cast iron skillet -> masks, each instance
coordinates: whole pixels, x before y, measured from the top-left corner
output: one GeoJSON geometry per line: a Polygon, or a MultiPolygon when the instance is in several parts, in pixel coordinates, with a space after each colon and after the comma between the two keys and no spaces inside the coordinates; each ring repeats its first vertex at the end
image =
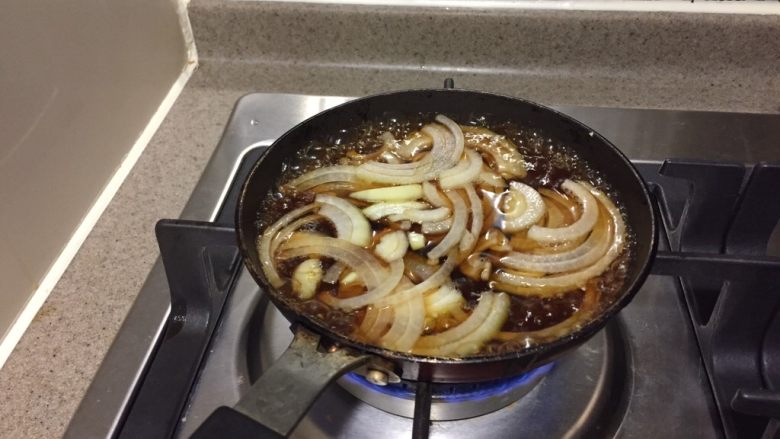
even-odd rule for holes
{"type": "Polygon", "coordinates": [[[236,218],[239,245],[247,268],[272,301],[293,325],[295,340],[285,354],[264,374],[236,407],[238,411],[282,435],[287,435],[326,385],[345,371],[361,368],[375,376],[378,370],[387,376],[422,382],[476,382],[516,375],[551,361],[564,352],[577,347],[587,340],[631,300],[645,279],[656,250],[657,225],[648,193],[639,174],[626,157],[610,142],[583,124],[551,109],[525,100],[487,93],[454,89],[432,89],[394,92],[358,99],[320,113],[293,128],[272,144],[257,162],[244,184],[238,204],[236,218]],[[517,352],[453,359],[438,359],[399,353],[360,343],[330,331],[321,323],[296,312],[285,297],[269,285],[263,273],[256,246],[257,237],[262,233],[257,220],[262,201],[277,181],[281,171],[281,163],[290,160],[295,150],[312,139],[324,137],[346,127],[352,127],[365,121],[420,112],[444,114],[456,121],[472,120],[485,115],[491,120],[512,121],[572,147],[616,189],[635,240],[626,280],[619,299],[581,329],[560,339],[517,352]]]}

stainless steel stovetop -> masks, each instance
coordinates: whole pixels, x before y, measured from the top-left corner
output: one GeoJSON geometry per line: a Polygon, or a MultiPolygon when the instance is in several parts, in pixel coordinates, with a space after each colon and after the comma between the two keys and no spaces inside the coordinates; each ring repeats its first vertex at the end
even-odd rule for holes
{"type": "MultiPolygon", "coordinates": [[[[651,275],[634,300],[608,327],[576,351],[564,357],[532,390],[518,401],[496,412],[470,419],[433,423],[431,438],[514,437],[586,437],[658,438],[718,437],[721,433],[713,398],[684,301],[674,278],[651,275]]],[[[669,156],[750,162],[775,158],[771,140],[780,138],[778,116],[572,107],[557,108],[585,123],[618,145],[628,156],[647,164],[669,156]]],[[[231,293],[175,436],[188,437],[217,406],[235,404],[251,382],[274,361],[293,338],[285,319],[264,300],[263,293],[247,273],[243,271],[231,293]]],[[[158,260],[68,430],[67,437],[110,437],[116,435],[144,370],[157,345],[170,310],[165,274],[158,260]]],[[[238,101],[222,139],[181,216],[186,219],[214,220],[244,156],[270,144],[272,140],[302,120],[348,98],[273,94],[250,94],[238,101]]],[[[338,385],[332,385],[312,408],[293,436],[299,438],[366,437],[410,438],[412,420],[379,410],[358,400],[338,385]]]]}

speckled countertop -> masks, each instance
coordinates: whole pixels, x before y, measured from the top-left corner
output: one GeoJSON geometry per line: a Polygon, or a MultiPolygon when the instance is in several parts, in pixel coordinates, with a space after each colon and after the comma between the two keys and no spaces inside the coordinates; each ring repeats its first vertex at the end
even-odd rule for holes
{"type": "Polygon", "coordinates": [[[254,91],[266,91],[337,95],[360,95],[376,91],[414,87],[438,86],[446,75],[454,77],[458,86],[524,96],[544,103],[765,112],[780,112],[780,52],[769,43],[780,39],[780,17],[640,13],[448,10],[409,8],[355,7],[202,0],[195,0],[189,7],[201,60],[199,68],[0,373],[0,437],[25,438],[61,436],[158,254],[152,226],[160,218],[178,216],[219,138],[234,102],[242,95],[254,91]]]}

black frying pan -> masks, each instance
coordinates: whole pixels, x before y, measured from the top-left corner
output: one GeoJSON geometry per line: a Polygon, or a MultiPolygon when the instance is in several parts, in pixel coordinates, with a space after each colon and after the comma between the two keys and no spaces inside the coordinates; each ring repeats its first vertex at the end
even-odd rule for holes
{"type": "Polygon", "coordinates": [[[297,125],[274,142],[257,162],[244,184],[237,207],[236,220],[239,243],[246,266],[254,278],[268,293],[271,300],[292,324],[297,337],[285,354],[260,379],[236,407],[237,411],[261,423],[281,435],[287,435],[326,385],[344,372],[358,368],[372,377],[394,377],[423,382],[478,382],[516,375],[550,362],[561,354],[580,345],[605,326],[607,321],[630,301],[647,276],[657,246],[657,225],[648,193],[639,174],[626,157],[610,142],[580,122],[546,107],[525,100],[481,92],[452,89],[432,89],[395,92],[358,99],[325,111],[297,125]],[[261,232],[257,220],[262,201],[278,180],[283,162],[290,160],[295,150],[312,139],[323,138],[344,128],[358,125],[365,121],[421,113],[443,113],[457,122],[485,115],[491,120],[508,120],[524,127],[533,128],[556,141],[570,146],[615,188],[636,240],[623,289],[618,299],[582,328],[562,338],[516,352],[454,359],[431,358],[400,353],[361,343],[331,331],[323,323],[296,312],[286,296],[275,290],[266,281],[257,252],[256,241],[261,232]]]}

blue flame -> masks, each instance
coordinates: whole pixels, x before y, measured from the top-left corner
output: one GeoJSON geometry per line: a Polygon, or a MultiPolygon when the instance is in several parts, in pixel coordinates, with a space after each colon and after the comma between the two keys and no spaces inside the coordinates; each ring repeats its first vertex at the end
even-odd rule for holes
{"type": "MultiPolygon", "coordinates": [[[[554,367],[554,363],[549,363],[520,375],[504,379],[482,383],[464,384],[433,384],[433,397],[435,401],[450,402],[457,402],[478,400],[507,393],[514,388],[524,385],[546,374],[554,367]]],[[[405,383],[380,386],[370,383],[362,376],[355,373],[347,373],[345,378],[376,391],[390,396],[408,399],[415,399],[414,387],[405,383]]]]}

